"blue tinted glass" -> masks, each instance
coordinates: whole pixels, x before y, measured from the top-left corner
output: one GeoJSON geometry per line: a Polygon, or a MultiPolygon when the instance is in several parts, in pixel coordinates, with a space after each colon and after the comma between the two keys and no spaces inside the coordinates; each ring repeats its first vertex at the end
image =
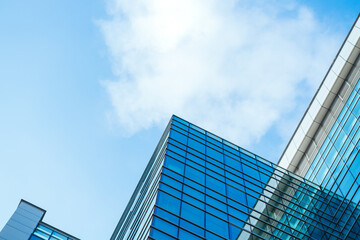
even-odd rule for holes
{"type": "MultiPolygon", "coordinates": [[[[56,239],[56,240],[60,239],[58,240],[67,240],[68,238],[62,234],[59,233],[54,231],[52,235],[52,238],[56,239]]],[[[50,239],[52,240],[54,239],[50,239]]]]}
{"type": "Polygon", "coordinates": [[[217,147],[221,148],[223,147],[222,142],[222,140],[214,135],[210,134],[212,133],[207,132],[206,142],[207,140],[207,142],[212,144],[213,145],[217,146],[217,147]]]}
{"type": "Polygon", "coordinates": [[[188,147],[192,148],[202,153],[205,153],[205,146],[204,144],[190,138],[189,137],[188,143],[188,147]]]}
{"type": "Polygon", "coordinates": [[[350,133],[351,130],[354,125],[355,125],[356,119],[354,116],[355,115],[350,114],[349,117],[346,122],[343,129],[345,132],[346,133],[350,133]]]}
{"type": "Polygon", "coordinates": [[[186,178],[184,181],[185,184],[192,187],[193,188],[201,192],[205,192],[205,187],[202,185],[198,184],[198,183],[186,178]]]}
{"type": "Polygon", "coordinates": [[[208,142],[206,143],[207,147],[208,147],[214,150],[220,152],[218,153],[223,153],[223,148],[219,147],[219,146],[214,144],[210,142],[208,142]]]}
{"type": "Polygon", "coordinates": [[[259,172],[260,176],[260,179],[262,183],[266,184],[269,180],[270,178],[270,174],[268,175],[262,172],[259,172]]]}
{"type": "Polygon", "coordinates": [[[165,184],[161,183],[160,184],[159,188],[165,192],[166,192],[176,197],[181,198],[181,192],[165,184]]]}
{"type": "Polygon", "coordinates": [[[189,126],[189,123],[186,121],[174,115],[172,117],[173,121],[171,122],[174,124],[180,124],[180,123],[184,125],[189,126]]]}
{"type": "Polygon", "coordinates": [[[252,153],[246,150],[247,149],[240,148],[240,156],[243,158],[251,158],[253,159],[257,157],[252,153]]]}
{"type": "Polygon", "coordinates": [[[353,114],[357,117],[359,117],[360,113],[360,101],[358,101],[355,106],[353,110],[353,114]]]}
{"type": "Polygon", "coordinates": [[[220,205],[206,205],[206,211],[211,214],[219,218],[220,218],[225,221],[228,221],[228,216],[226,212],[226,209],[225,212],[222,211],[218,208],[215,207],[220,207],[220,205]]]}
{"type": "Polygon", "coordinates": [[[196,162],[201,165],[205,165],[205,160],[204,162],[205,156],[205,155],[197,151],[190,148],[188,148],[187,151],[188,151],[187,156],[187,158],[192,160],[196,162]]]}
{"type": "Polygon", "coordinates": [[[204,173],[197,170],[191,167],[187,166],[186,165],[185,172],[185,176],[203,185],[205,185],[205,175],[204,173]]]}
{"type": "Polygon", "coordinates": [[[205,167],[199,164],[198,163],[188,159],[188,161],[186,163],[187,165],[192,167],[202,172],[205,172],[205,167]]]}
{"type": "Polygon", "coordinates": [[[208,147],[206,147],[206,155],[218,161],[223,162],[223,154],[220,152],[212,148],[208,147]]]}
{"type": "Polygon", "coordinates": [[[217,240],[222,240],[225,239],[221,237],[210,232],[206,232],[206,239],[217,240]]]}
{"type": "Polygon", "coordinates": [[[360,155],[358,154],[353,161],[351,165],[350,170],[354,175],[355,177],[360,171],[360,155]]]}
{"type": "Polygon", "coordinates": [[[256,165],[249,165],[243,164],[242,167],[243,167],[243,171],[244,175],[251,176],[253,178],[260,180],[260,177],[259,172],[260,171],[256,170],[256,165]]]}
{"type": "Polygon", "coordinates": [[[185,135],[186,137],[188,134],[187,130],[188,131],[186,126],[179,124],[179,126],[175,125],[173,125],[171,126],[172,130],[175,130],[185,135]]]}
{"type": "Polygon", "coordinates": [[[170,177],[175,179],[181,182],[183,181],[183,176],[178,174],[178,173],[175,172],[165,168],[163,168],[162,173],[168,175],[166,176],[170,176],[170,177]]]}
{"type": "Polygon", "coordinates": [[[222,182],[208,175],[206,175],[206,187],[207,187],[215,191],[224,195],[226,194],[225,191],[225,184],[222,182]]]}
{"type": "MultiPolygon", "coordinates": [[[[247,202],[249,207],[254,207],[256,202],[257,202],[257,198],[253,197],[254,195],[253,193],[252,196],[248,195],[247,196],[247,202]]],[[[246,190],[248,190],[247,188],[246,190]]]]}
{"type": "Polygon", "coordinates": [[[180,182],[174,179],[163,174],[162,173],[161,180],[161,181],[180,191],[182,190],[182,188],[183,184],[180,182]]]}
{"type": "Polygon", "coordinates": [[[262,172],[268,175],[272,174],[274,170],[272,166],[271,167],[270,163],[266,163],[259,161],[258,160],[257,164],[260,170],[260,172],[262,172]]]}
{"type": "Polygon", "coordinates": [[[157,207],[155,207],[155,212],[154,210],[155,215],[159,216],[164,219],[176,225],[180,224],[179,223],[179,218],[176,216],[172,214],[157,207]]]}
{"type": "MultiPolygon", "coordinates": [[[[346,139],[347,135],[344,130],[341,130],[334,144],[334,145],[338,151],[339,150],[340,150],[344,143],[346,139]]],[[[329,160],[327,160],[331,162],[333,161],[329,160]]]]}
{"type": "Polygon", "coordinates": [[[198,237],[195,235],[189,232],[182,229],[180,229],[179,234],[179,239],[188,240],[202,240],[203,238],[198,237]]]}
{"type": "Polygon", "coordinates": [[[240,159],[235,159],[225,155],[224,158],[224,160],[226,165],[231,167],[232,168],[241,172],[242,170],[242,168],[241,164],[240,159]]]}
{"type": "Polygon", "coordinates": [[[223,178],[224,172],[224,164],[218,161],[211,158],[206,158],[207,162],[206,163],[206,168],[210,169],[211,170],[216,173],[220,174],[223,178]]]}
{"type": "MultiPolygon", "coordinates": [[[[229,237],[229,230],[228,223],[220,219],[209,214],[206,214],[206,227],[208,230],[213,232],[223,237],[228,239],[229,237]]],[[[212,239],[211,237],[210,239],[212,239]]]]}
{"type": "Polygon", "coordinates": [[[178,160],[178,161],[185,162],[185,157],[183,156],[181,156],[174,152],[169,150],[170,151],[166,151],[166,155],[167,155],[178,160]]]}
{"type": "Polygon", "coordinates": [[[202,133],[191,128],[190,127],[189,132],[190,134],[199,138],[200,139],[206,140],[205,139],[205,135],[202,133]]]}
{"type": "Polygon", "coordinates": [[[158,229],[162,230],[166,230],[166,233],[172,235],[172,236],[177,237],[178,229],[178,227],[170,223],[155,216],[154,215],[152,226],[158,229]]]}
{"type": "Polygon", "coordinates": [[[236,226],[230,224],[229,226],[230,230],[230,240],[236,240],[238,237],[241,231],[238,227],[234,227],[236,226]]]}
{"type": "Polygon", "coordinates": [[[187,145],[187,141],[188,137],[182,133],[175,131],[177,130],[173,130],[171,131],[170,132],[170,137],[174,139],[179,142],[184,143],[182,144],[187,145]]]}
{"type": "Polygon", "coordinates": [[[241,208],[234,208],[229,206],[228,209],[229,215],[229,222],[238,226],[241,227],[243,226],[244,222],[246,222],[248,218],[248,209],[244,206],[239,207],[241,208]]]}
{"type": "Polygon", "coordinates": [[[229,147],[226,147],[225,145],[224,153],[225,155],[229,155],[228,156],[236,159],[240,159],[239,154],[240,153],[236,152],[237,151],[229,147]],[[231,151],[232,150],[234,151],[231,151]]]}
{"type": "Polygon", "coordinates": [[[164,233],[153,228],[151,228],[150,234],[150,238],[151,237],[155,239],[168,240],[175,240],[176,238],[171,237],[171,236],[164,233]]]}
{"type": "Polygon", "coordinates": [[[227,196],[232,199],[241,203],[246,203],[246,197],[245,190],[244,188],[240,189],[237,189],[228,185],[227,186],[227,196]]]}
{"type": "Polygon", "coordinates": [[[217,200],[225,203],[226,201],[226,197],[216,192],[211,189],[207,188],[206,190],[206,194],[211,197],[217,200]]]}
{"type": "Polygon", "coordinates": [[[34,235],[33,234],[29,240],[45,240],[42,238],[40,238],[34,235]]]}
{"type": "Polygon", "coordinates": [[[184,164],[170,157],[166,157],[165,159],[164,166],[175,172],[179,173],[181,175],[185,174],[184,173],[184,164]]]}
{"type": "Polygon", "coordinates": [[[183,201],[184,201],[191,204],[192,205],[202,210],[205,210],[205,205],[204,200],[196,199],[195,196],[191,196],[186,194],[183,194],[183,201]]]}
{"type": "Polygon", "coordinates": [[[259,185],[259,182],[252,179],[249,181],[243,181],[245,182],[245,188],[249,189],[253,192],[258,193],[256,194],[261,194],[263,189],[257,185],[259,185]],[[253,181],[251,182],[250,182],[251,180],[253,181]]]}
{"type": "Polygon", "coordinates": [[[189,152],[187,153],[186,157],[192,161],[202,166],[205,166],[205,162],[204,158],[205,158],[203,154],[201,158],[201,155],[196,155],[198,154],[196,151],[196,154],[192,154],[191,151],[195,152],[193,151],[195,150],[188,149],[189,152]]]}
{"type": "Polygon", "coordinates": [[[187,150],[187,145],[183,143],[177,141],[171,138],[169,138],[168,141],[169,145],[172,145],[176,146],[172,149],[182,156],[186,156],[182,153],[187,150]],[[175,150],[175,148],[180,148],[177,150],[175,150]]]}
{"type": "Polygon", "coordinates": [[[171,139],[169,139],[169,143],[167,147],[167,149],[172,151],[181,156],[185,157],[186,153],[187,152],[182,149],[178,147],[176,147],[179,146],[181,146],[181,144],[175,143],[174,144],[178,145],[176,146],[175,145],[171,144],[170,145],[171,140],[170,142],[171,139]]]}
{"type": "Polygon", "coordinates": [[[51,235],[53,231],[54,230],[52,230],[49,228],[41,224],[36,228],[42,231],[40,232],[43,232],[49,235],[51,235]]]}
{"type": "Polygon", "coordinates": [[[193,197],[194,198],[198,199],[202,201],[204,201],[205,195],[204,193],[197,190],[193,188],[186,186],[184,186],[183,192],[193,197]]]}
{"type": "Polygon", "coordinates": [[[206,203],[209,205],[221,210],[221,211],[226,212],[227,212],[227,204],[226,206],[225,202],[220,201],[215,198],[208,196],[206,196],[206,203]]]}
{"type": "Polygon", "coordinates": [[[203,211],[189,204],[183,202],[181,208],[181,217],[202,227],[204,227],[204,216],[205,218],[204,211],[203,211]]]}
{"type": "MultiPolygon", "coordinates": [[[[354,193],[353,201],[355,202],[359,202],[360,200],[360,191],[358,191],[360,190],[356,191],[355,195],[354,193]]],[[[359,181],[358,184],[360,184],[359,181]]]]}
{"type": "Polygon", "coordinates": [[[241,174],[236,173],[236,175],[230,172],[225,172],[226,177],[227,179],[226,178],[226,183],[241,189],[243,188],[239,187],[240,186],[244,186],[244,184],[243,175],[241,174]]]}
{"type": "Polygon", "coordinates": [[[205,134],[205,130],[202,129],[195,125],[191,124],[190,123],[190,128],[195,130],[202,134],[205,134]]]}
{"type": "Polygon", "coordinates": [[[180,200],[175,198],[176,197],[171,196],[168,194],[161,191],[159,191],[157,198],[157,205],[166,210],[177,215],[179,215],[180,211],[180,200]]]}

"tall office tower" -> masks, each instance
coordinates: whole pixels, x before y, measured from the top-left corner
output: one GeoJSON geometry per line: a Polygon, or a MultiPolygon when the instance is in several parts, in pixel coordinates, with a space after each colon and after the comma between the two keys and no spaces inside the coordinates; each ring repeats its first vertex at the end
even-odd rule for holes
{"type": "Polygon", "coordinates": [[[6,224],[0,233],[0,240],[80,240],[42,221],[46,211],[24,200],[21,200],[16,210],[12,216],[6,224]]]}
{"type": "Polygon", "coordinates": [[[360,24],[359,17],[352,28],[277,165],[273,164],[198,127],[175,116],[170,121],[134,193],[111,238],[113,240],[128,239],[253,239],[360,239],[360,189],[360,157],[358,153],[360,149],[360,119],[359,82],[360,24]]]}
{"type": "Polygon", "coordinates": [[[343,239],[343,235],[331,218],[328,212],[324,211],[323,205],[338,204],[338,196],[331,202],[325,197],[327,193],[321,187],[229,142],[214,135],[180,118],[173,116],[160,141],[111,239],[264,239],[343,239]]]}
{"type": "Polygon", "coordinates": [[[343,234],[345,239],[360,231],[359,220],[360,180],[359,176],[360,170],[360,157],[359,153],[360,145],[359,117],[360,111],[359,91],[360,65],[359,55],[360,49],[360,21],[358,17],[335,59],[322,83],[279,161],[279,165],[302,176],[319,185],[328,193],[325,197],[331,201],[336,198],[327,196],[331,194],[339,198],[335,206],[324,205],[324,211],[331,213],[331,217],[343,234]]]}

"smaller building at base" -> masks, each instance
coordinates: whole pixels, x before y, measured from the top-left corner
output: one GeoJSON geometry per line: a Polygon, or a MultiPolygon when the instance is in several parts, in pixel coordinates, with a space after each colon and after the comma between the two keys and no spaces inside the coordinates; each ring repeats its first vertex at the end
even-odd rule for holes
{"type": "Polygon", "coordinates": [[[70,235],[42,221],[45,214],[47,211],[24,200],[21,200],[16,210],[4,227],[0,233],[0,240],[80,240],[80,239],[70,235]]]}

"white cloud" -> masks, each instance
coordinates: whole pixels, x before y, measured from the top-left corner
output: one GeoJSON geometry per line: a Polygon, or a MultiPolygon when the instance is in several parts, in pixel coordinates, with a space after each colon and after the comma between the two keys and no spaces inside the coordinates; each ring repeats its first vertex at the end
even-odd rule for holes
{"type": "Polygon", "coordinates": [[[99,23],[111,55],[116,81],[105,81],[104,84],[110,95],[117,121],[126,134],[132,134],[168,120],[173,113],[244,146],[260,139],[270,127],[279,122],[280,118],[296,108],[298,95],[312,94],[322,79],[337,49],[337,37],[332,34],[317,20],[309,9],[299,5],[295,2],[289,3],[271,1],[177,0],[115,0],[109,3],[110,20],[104,20],[99,23]],[[296,87],[300,85],[307,86],[300,91],[296,87]]]}

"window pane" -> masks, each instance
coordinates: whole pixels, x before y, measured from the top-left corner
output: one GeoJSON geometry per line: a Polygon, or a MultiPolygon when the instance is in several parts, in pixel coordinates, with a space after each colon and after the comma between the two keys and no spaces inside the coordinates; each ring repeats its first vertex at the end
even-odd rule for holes
{"type": "Polygon", "coordinates": [[[157,205],[166,210],[177,215],[180,213],[180,200],[165,193],[161,191],[159,191],[157,201],[157,205]]]}
{"type": "Polygon", "coordinates": [[[186,231],[182,229],[180,229],[179,234],[179,239],[184,240],[202,240],[202,238],[198,237],[193,234],[186,231]]]}
{"type": "Polygon", "coordinates": [[[211,231],[212,231],[217,234],[218,234],[223,237],[228,239],[229,238],[229,234],[228,223],[220,219],[209,214],[206,214],[206,228],[211,231]]]}
{"type": "Polygon", "coordinates": [[[190,147],[202,153],[205,153],[205,145],[191,138],[189,138],[188,143],[188,147],[190,147]]]}
{"type": "MultiPolygon", "coordinates": [[[[194,225],[194,224],[191,223],[187,221],[183,220],[180,221],[180,226],[185,229],[189,231],[202,237],[204,237],[204,229],[194,225]]],[[[180,239],[188,239],[186,238],[182,238],[180,235],[180,239]]]]}
{"type": "Polygon", "coordinates": [[[157,230],[153,228],[152,227],[150,233],[150,237],[151,237],[158,240],[158,239],[165,240],[176,240],[176,238],[174,238],[168,235],[157,230]]]}
{"type": "Polygon", "coordinates": [[[182,203],[181,212],[181,217],[200,226],[204,227],[204,212],[201,210],[188,204],[184,202],[182,203]]]}
{"type": "Polygon", "coordinates": [[[166,157],[165,160],[164,166],[175,172],[179,173],[181,175],[185,174],[184,173],[184,164],[170,157],[166,157]]]}
{"type": "Polygon", "coordinates": [[[156,227],[156,228],[161,230],[175,237],[177,237],[178,229],[178,227],[170,223],[159,218],[155,216],[154,215],[152,226],[156,227]]]}
{"type": "Polygon", "coordinates": [[[179,220],[178,216],[176,216],[157,207],[155,207],[155,215],[159,216],[164,219],[169,221],[169,222],[173,223],[177,225],[179,224],[179,220]]]}
{"type": "Polygon", "coordinates": [[[185,176],[203,185],[205,185],[205,175],[204,173],[197,170],[191,167],[187,166],[186,165],[185,172],[185,176]]]}

